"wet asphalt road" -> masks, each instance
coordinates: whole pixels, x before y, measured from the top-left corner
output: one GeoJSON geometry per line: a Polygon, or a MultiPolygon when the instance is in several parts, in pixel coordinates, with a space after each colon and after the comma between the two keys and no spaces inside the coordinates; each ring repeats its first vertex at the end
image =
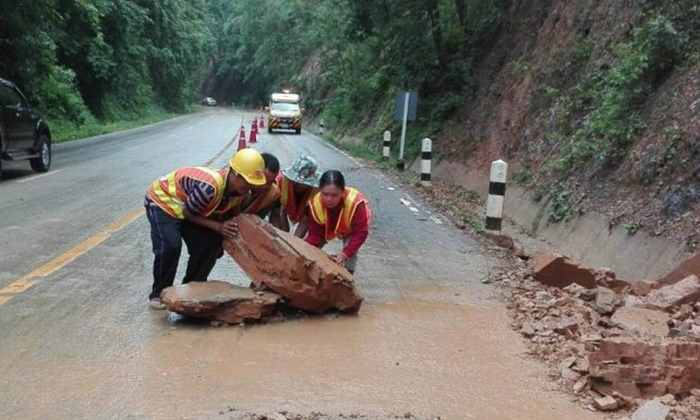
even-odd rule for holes
{"type": "MultiPolygon", "coordinates": [[[[482,280],[497,263],[484,255],[477,244],[391,180],[309,134],[262,134],[255,148],[276,154],[284,167],[301,152],[316,157],[322,169],[338,169],[370,199],[373,215],[372,235],[361,251],[356,279],[367,299],[359,315],[346,317],[314,317],[270,325],[214,328],[170,314],[147,309],[147,296],[151,283],[151,253],[147,221],[140,210],[145,190],[154,179],[178,167],[192,165],[224,166],[235,149],[242,116],[248,126],[254,115],[220,109],[211,109],[140,129],[55,146],[52,172],[37,176],[21,163],[7,165],[0,191],[0,419],[234,419],[244,414],[287,410],[299,413],[363,414],[372,419],[409,412],[421,418],[440,416],[445,419],[591,419],[599,417],[571,404],[544,375],[542,366],[524,357],[526,346],[508,327],[505,312],[482,280]]],[[[224,255],[210,277],[242,285],[250,283],[229,257],[224,255]]],[[[183,255],[177,282],[181,279],[186,259],[183,255]]]]}

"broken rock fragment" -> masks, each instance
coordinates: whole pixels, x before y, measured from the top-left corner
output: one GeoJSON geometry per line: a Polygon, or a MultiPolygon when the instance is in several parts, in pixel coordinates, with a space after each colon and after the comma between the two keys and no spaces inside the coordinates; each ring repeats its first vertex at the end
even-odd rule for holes
{"type": "Polygon", "coordinates": [[[687,303],[696,301],[700,296],[700,281],[696,275],[691,275],[676,283],[669,285],[651,291],[645,296],[646,307],[653,309],[657,309],[666,311],[670,311],[675,307],[687,303]]]}
{"type": "Polygon", "coordinates": [[[669,314],[661,311],[653,310],[637,307],[624,307],[617,310],[611,318],[611,322],[617,325],[624,330],[628,331],[643,337],[663,338],[668,336],[669,330],[667,323],[670,319],[669,314]]]}
{"type": "Polygon", "coordinates": [[[568,257],[547,251],[543,251],[537,255],[530,263],[528,269],[530,273],[536,280],[545,285],[554,287],[563,288],[575,283],[588,289],[592,289],[596,287],[596,277],[594,271],[581,266],[579,263],[568,257]]]}
{"type": "Polygon", "coordinates": [[[209,281],[207,282],[193,282],[186,284],[168,287],[161,293],[161,298],[167,309],[185,316],[218,321],[229,324],[237,324],[254,321],[259,321],[273,314],[280,296],[274,293],[266,292],[257,292],[249,288],[237,286],[221,281],[209,281]]]}
{"type": "Polygon", "coordinates": [[[659,287],[677,283],[691,275],[700,276],[700,251],[683,262],[674,269],[661,278],[656,281],[656,287],[659,287]]]}
{"type": "Polygon", "coordinates": [[[690,390],[700,386],[700,343],[690,342],[668,341],[654,344],[627,338],[609,338],[601,341],[599,349],[589,355],[591,388],[607,396],[615,392],[625,397],[642,398],[659,397],[667,394],[686,395],[690,390]]]}
{"type": "Polygon", "coordinates": [[[620,304],[620,299],[615,292],[611,289],[604,287],[599,286],[597,290],[594,308],[601,314],[612,314],[615,310],[616,306],[620,304]]]}
{"type": "Polygon", "coordinates": [[[240,215],[235,218],[238,224],[239,233],[235,238],[224,241],[224,249],[236,262],[258,287],[264,285],[284,298],[289,306],[315,313],[321,313],[334,309],[344,312],[358,312],[364,298],[356,288],[353,276],[344,268],[331,261],[326,252],[308,244],[303,240],[278,229],[255,215],[240,215]]]}
{"type": "Polygon", "coordinates": [[[667,417],[671,410],[670,407],[666,406],[658,400],[654,399],[654,400],[647,401],[638,408],[632,415],[631,420],[666,420],[667,417]]]}
{"type": "Polygon", "coordinates": [[[605,397],[594,398],[594,405],[598,410],[603,411],[613,411],[618,409],[618,403],[616,399],[610,396],[603,396],[605,397]]]}

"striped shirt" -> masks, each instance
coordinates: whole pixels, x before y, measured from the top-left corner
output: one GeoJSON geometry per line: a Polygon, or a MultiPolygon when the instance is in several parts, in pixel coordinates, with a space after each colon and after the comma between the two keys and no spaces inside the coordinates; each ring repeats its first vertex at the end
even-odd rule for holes
{"type": "Polygon", "coordinates": [[[184,206],[189,213],[195,215],[201,215],[216,198],[216,187],[206,182],[188,177],[183,177],[181,180],[181,187],[187,196],[184,206]]]}

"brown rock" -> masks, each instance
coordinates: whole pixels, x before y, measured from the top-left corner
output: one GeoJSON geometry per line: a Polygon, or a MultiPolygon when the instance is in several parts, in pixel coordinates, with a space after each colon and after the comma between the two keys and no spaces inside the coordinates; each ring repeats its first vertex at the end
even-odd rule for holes
{"type": "Polygon", "coordinates": [[[512,250],[515,249],[515,243],[513,239],[508,235],[491,232],[485,232],[484,235],[491,241],[499,247],[512,250]]]}
{"type": "Polygon", "coordinates": [[[637,307],[624,307],[617,310],[611,318],[611,322],[617,325],[621,328],[639,335],[644,336],[660,338],[667,337],[669,330],[667,324],[670,318],[668,314],[664,312],[637,307]]]}
{"type": "Polygon", "coordinates": [[[642,279],[640,280],[631,280],[630,285],[633,293],[638,296],[644,296],[656,286],[657,282],[653,280],[642,279]]]}
{"type": "Polygon", "coordinates": [[[579,393],[585,389],[588,383],[588,378],[584,376],[585,377],[582,377],[574,384],[572,388],[575,393],[579,393]]]}
{"type": "Polygon", "coordinates": [[[530,322],[526,321],[522,324],[522,325],[520,330],[523,335],[528,338],[532,337],[536,334],[536,330],[535,329],[530,322]]]}
{"type": "Polygon", "coordinates": [[[606,287],[599,286],[597,289],[596,299],[595,302],[594,307],[599,313],[604,314],[609,314],[615,311],[616,306],[620,304],[620,299],[616,293],[613,290],[606,287]]]}
{"type": "Polygon", "coordinates": [[[591,301],[595,299],[596,291],[595,289],[588,289],[576,283],[573,283],[562,289],[571,295],[585,301],[591,301]]]}
{"type": "Polygon", "coordinates": [[[615,273],[609,268],[600,268],[602,269],[595,270],[594,273],[596,284],[609,288],[619,293],[631,286],[629,281],[620,279],[617,278],[615,273]]]}
{"type": "Polygon", "coordinates": [[[589,359],[591,365],[589,377],[592,389],[607,395],[616,392],[625,397],[640,398],[647,398],[660,396],[670,393],[676,395],[686,395],[690,390],[700,386],[700,343],[667,341],[659,344],[653,344],[622,338],[610,338],[602,341],[597,351],[590,354],[589,359]]]}
{"type": "Polygon", "coordinates": [[[223,322],[229,324],[236,324],[253,321],[258,321],[272,315],[281,296],[267,292],[256,292],[249,288],[237,286],[221,281],[210,281],[208,282],[195,282],[166,288],[161,294],[161,298],[167,309],[186,316],[223,322]]]}
{"type": "Polygon", "coordinates": [[[224,241],[224,248],[248,275],[256,286],[265,285],[285,298],[289,306],[316,313],[322,313],[332,309],[336,309],[345,312],[355,312],[359,310],[364,298],[355,287],[352,275],[344,268],[332,262],[324,251],[310,245],[293,235],[277,229],[257,216],[249,215],[236,216],[240,234],[234,239],[224,241]]]}
{"type": "Polygon", "coordinates": [[[700,276],[700,251],[686,260],[674,269],[656,281],[656,287],[662,287],[667,285],[674,284],[692,275],[700,276]]]}
{"type": "Polygon", "coordinates": [[[577,262],[568,257],[547,251],[542,251],[529,263],[528,270],[535,279],[544,285],[563,288],[573,283],[578,284],[586,288],[591,289],[596,288],[596,279],[594,270],[583,267],[577,262]]]}
{"type": "Polygon", "coordinates": [[[675,307],[683,304],[696,301],[700,296],[700,281],[696,275],[691,275],[676,283],[669,285],[650,291],[645,298],[645,306],[652,309],[657,309],[666,311],[670,311],[675,307]]]}

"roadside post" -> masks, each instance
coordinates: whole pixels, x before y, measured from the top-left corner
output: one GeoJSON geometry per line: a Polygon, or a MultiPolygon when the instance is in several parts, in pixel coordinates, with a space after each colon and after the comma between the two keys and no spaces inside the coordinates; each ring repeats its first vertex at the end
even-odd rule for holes
{"type": "Polygon", "coordinates": [[[500,159],[492,162],[491,166],[489,187],[487,203],[486,230],[500,232],[502,227],[502,222],[504,199],[506,187],[507,163],[500,159]]]}
{"type": "Polygon", "coordinates": [[[426,187],[431,187],[431,170],[432,148],[432,140],[428,138],[424,138],[422,141],[421,162],[421,184],[426,187]]]}
{"type": "Polygon", "coordinates": [[[395,116],[395,120],[402,122],[402,126],[399,151],[399,155],[397,163],[397,170],[402,171],[405,169],[404,150],[407,121],[415,121],[417,112],[417,92],[400,91],[397,95],[396,109],[395,116]]]}
{"type": "Polygon", "coordinates": [[[384,132],[383,137],[383,157],[388,159],[390,156],[391,135],[391,134],[392,133],[388,130],[384,132]]]}
{"type": "Polygon", "coordinates": [[[319,135],[322,135],[324,132],[324,120],[322,119],[320,119],[319,126],[319,135]]]}

